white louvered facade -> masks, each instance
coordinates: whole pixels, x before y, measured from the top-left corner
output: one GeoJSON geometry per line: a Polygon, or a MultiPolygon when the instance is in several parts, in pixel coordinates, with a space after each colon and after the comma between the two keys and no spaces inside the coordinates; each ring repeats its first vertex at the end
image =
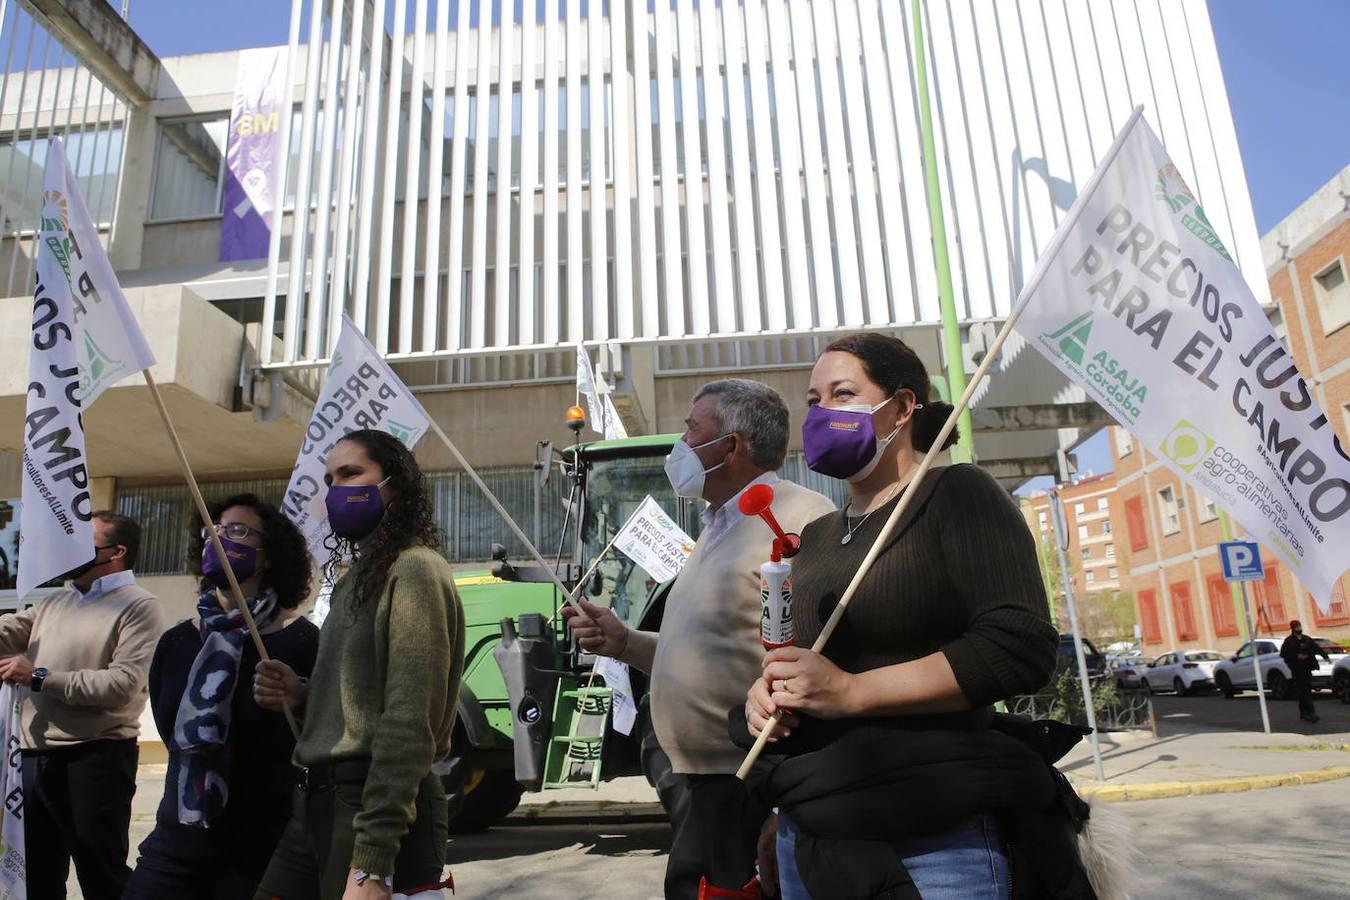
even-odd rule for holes
{"type": "MultiPolygon", "coordinates": [[[[603,344],[820,333],[855,327],[935,326],[940,316],[920,140],[912,10],[908,0],[751,0],[720,3],[671,0],[595,3],[525,1],[523,21],[510,21],[513,4],[410,0],[292,0],[292,82],[303,86],[299,183],[285,192],[337,198],[295,218],[293,238],[276,241],[262,313],[283,340],[266,365],[309,366],[326,356],[342,311],[353,315],[381,349],[398,358],[447,357],[549,349],[574,341],[603,344]],[[323,108],[341,108],[341,130],[319,125],[323,108]],[[296,52],[303,35],[327,54],[296,52]]],[[[923,15],[944,210],[959,320],[973,324],[1004,316],[1060,218],[1135,103],[1145,110],[1256,291],[1266,290],[1260,249],[1205,0],[926,0],[923,15]]]]}

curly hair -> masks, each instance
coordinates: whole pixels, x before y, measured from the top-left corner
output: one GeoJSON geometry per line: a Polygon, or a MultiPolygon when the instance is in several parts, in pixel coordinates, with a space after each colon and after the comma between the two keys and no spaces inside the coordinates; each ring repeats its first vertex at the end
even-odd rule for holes
{"type": "MultiPolygon", "coordinates": [[[[234,506],[251,508],[262,521],[263,547],[269,565],[263,572],[262,585],[274,589],[280,607],[289,610],[295,608],[309,596],[312,573],[310,554],[304,538],[294,524],[272,504],[262,500],[253,493],[238,493],[222,499],[208,502],[208,508],[213,522],[218,523],[223,513],[234,506]]],[[[194,514],[190,533],[188,560],[190,571],[201,576],[200,564],[206,540],[201,535],[203,524],[199,516],[194,514]]],[[[212,584],[203,578],[200,584],[202,591],[210,588],[212,584]]]]}
{"type": "MultiPolygon", "coordinates": [[[[379,527],[362,542],[359,555],[365,563],[355,570],[354,603],[360,605],[383,590],[390,568],[403,551],[412,547],[423,546],[442,553],[442,533],[437,523],[423,474],[412,452],[398,439],[387,433],[370,429],[362,429],[346,434],[339,442],[348,441],[358,444],[381,470],[382,478],[387,478],[391,498],[379,527]]],[[[336,568],[340,560],[358,557],[356,543],[330,532],[323,544],[330,554],[324,568],[328,581],[336,581],[336,568]]]]}

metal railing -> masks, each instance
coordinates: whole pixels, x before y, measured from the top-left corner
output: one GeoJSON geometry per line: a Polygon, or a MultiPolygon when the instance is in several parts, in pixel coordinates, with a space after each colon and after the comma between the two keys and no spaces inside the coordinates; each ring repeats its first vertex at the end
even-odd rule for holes
{"type": "Polygon", "coordinates": [[[42,203],[43,168],[48,145],[55,136],[63,139],[71,167],[96,226],[110,238],[117,214],[127,135],[128,102],[110,85],[97,75],[27,0],[0,0],[0,165],[0,297],[25,293],[35,274],[37,229],[42,203]]]}

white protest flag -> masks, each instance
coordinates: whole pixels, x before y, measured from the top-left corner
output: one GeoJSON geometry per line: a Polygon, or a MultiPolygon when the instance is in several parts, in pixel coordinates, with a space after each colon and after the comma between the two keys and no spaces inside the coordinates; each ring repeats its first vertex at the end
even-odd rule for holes
{"type": "Polygon", "coordinates": [[[604,416],[604,433],[606,439],[623,439],[629,437],[611,398],[611,394],[607,392],[602,397],[602,405],[604,416]]]}
{"type": "Polygon", "coordinates": [[[23,814],[25,809],[21,767],[19,730],[21,726],[19,688],[7,684],[0,688],[0,744],[4,749],[4,755],[0,762],[0,796],[3,800],[3,808],[0,812],[0,900],[23,900],[27,897],[26,880],[26,849],[23,814]]]}
{"type": "Polygon", "coordinates": [[[1099,182],[1079,197],[1039,264],[1016,330],[1180,476],[1230,513],[1254,538],[1277,550],[1323,610],[1327,610],[1350,548],[1350,459],[1195,197],[1147,123],[1137,116],[1098,171],[1099,182]]]}
{"type": "Polygon", "coordinates": [[[668,581],[676,577],[693,550],[694,540],[681,529],[651,496],[647,496],[626,523],[614,540],[614,546],[640,566],[658,583],[668,581]]]}
{"type": "Polygon", "coordinates": [[[322,543],[328,533],[324,481],[326,457],[335,443],[348,433],[365,428],[391,433],[411,450],[430,427],[430,420],[419,402],[350,319],[344,315],[342,327],[326,377],[316,402],[281,508],[303,533],[313,556],[322,565],[328,557],[322,543]]]}
{"type": "Polygon", "coordinates": [[[577,391],[586,400],[589,420],[588,424],[591,429],[601,434],[605,434],[605,411],[600,399],[595,373],[585,347],[578,342],[577,347],[577,391]]]}
{"type": "Polygon", "coordinates": [[[94,555],[87,457],[81,416],[107,387],[129,374],[154,365],[154,360],[126,303],[68,167],[62,143],[58,138],[48,148],[39,232],[25,425],[24,478],[21,494],[21,544],[17,591],[21,598],[37,586],[89,561],[94,555]]]}

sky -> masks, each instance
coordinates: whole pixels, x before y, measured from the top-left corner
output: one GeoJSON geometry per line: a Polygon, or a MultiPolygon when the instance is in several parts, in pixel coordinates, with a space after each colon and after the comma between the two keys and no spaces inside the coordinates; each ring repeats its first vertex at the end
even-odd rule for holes
{"type": "MultiPolygon", "coordinates": [[[[1259,232],[1263,235],[1350,162],[1350,70],[1345,43],[1350,31],[1350,0],[1209,0],[1208,5],[1259,232]]],[[[229,4],[196,0],[130,0],[130,22],[150,47],[161,57],[286,43],[290,4],[281,0],[233,0],[229,4]]],[[[1079,470],[1100,473],[1112,468],[1104,431],[1078,449],[1079,470]]]]}

